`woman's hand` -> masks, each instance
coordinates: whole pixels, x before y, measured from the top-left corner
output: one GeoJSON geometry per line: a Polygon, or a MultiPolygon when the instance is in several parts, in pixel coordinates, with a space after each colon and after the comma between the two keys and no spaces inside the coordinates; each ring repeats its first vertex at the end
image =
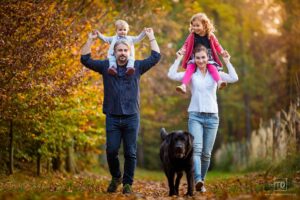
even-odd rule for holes
{"type": "Polygon", "coordinates": [[[101,35],[100,31],[96,30],[92,30],[94,31],[92,33],[97,35],[99,38],[101,35]]]}

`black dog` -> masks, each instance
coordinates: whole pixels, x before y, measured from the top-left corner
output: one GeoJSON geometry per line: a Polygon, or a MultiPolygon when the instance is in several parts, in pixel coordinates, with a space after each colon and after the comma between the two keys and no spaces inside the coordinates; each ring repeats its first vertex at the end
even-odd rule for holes
{"type": "Polygon", "coordinates": [[[169,196],[178,195],[180,180],[183,175],[183,171],[185,171],[187,179],[188,187],[187,195],[192,196],[194,188],[194,180],[193,157],[193,136],[189,132],[179,131],[175,131],[168,134],[163,127],[161,130],[161,136],[162,142],[160,148],[160,157],[163,164],[163,168],[166,175],[168,179],[169,189],[169,196]],[[175,174],[177,174],[176,180],[174,185],[175,174]]]}

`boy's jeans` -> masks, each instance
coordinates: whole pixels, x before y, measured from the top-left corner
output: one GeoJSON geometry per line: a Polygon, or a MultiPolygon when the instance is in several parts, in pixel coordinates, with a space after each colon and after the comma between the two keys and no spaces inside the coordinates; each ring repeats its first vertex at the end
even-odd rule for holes
{"type": "Polygon", "coordinates": [[[194,146],[194,153],[193,158],[194,162],[195,182],[204,181],[207,172],[209,167],[211,154],[215,140],[218,128],[219,122],[219,118],[217,113],[211,113],[189,112],[189,118],[188,123],[189,131],[194,137],[193,148],[194,146]]]}

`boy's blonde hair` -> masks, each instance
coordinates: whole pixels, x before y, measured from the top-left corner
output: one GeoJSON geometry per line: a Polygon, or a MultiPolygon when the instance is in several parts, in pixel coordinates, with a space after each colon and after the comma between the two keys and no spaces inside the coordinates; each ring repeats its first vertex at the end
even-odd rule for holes
{"type": "Polygon", "coordinates": [[[129,31],[129,26],[127,22],[123,20],[117,20],[115,23],[116,30],[118,27],[126,27],[129,31]]]}
{"type": "Polygon", "coordinates": [[[206,14],[202,13],[198,13],[194,15],[193,15],[190,21],[190,28],[191,30],[192,23],[197,20],[201,20],[200,21],[202,24],[205,30],[205,32],[209,35],[207,36],[211,36],[216,30],[212,21],[208,18],[206,14]]]}

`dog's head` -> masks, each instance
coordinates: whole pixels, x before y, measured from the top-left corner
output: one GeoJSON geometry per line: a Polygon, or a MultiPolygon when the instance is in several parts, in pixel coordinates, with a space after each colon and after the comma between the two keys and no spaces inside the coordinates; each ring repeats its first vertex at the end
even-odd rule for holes
{"type": "Polygon", "coordinates": [[[169,151],[173,154],[171,154],[174,158],[181,159],[186,157],[192,152],[193,142],[193,136],[188,132],[180,130],[175,131],[171,132],[168,134],[166,130],[163,127],[161,130],[161,138],[165,143],[168,147],[169,151]]]}

